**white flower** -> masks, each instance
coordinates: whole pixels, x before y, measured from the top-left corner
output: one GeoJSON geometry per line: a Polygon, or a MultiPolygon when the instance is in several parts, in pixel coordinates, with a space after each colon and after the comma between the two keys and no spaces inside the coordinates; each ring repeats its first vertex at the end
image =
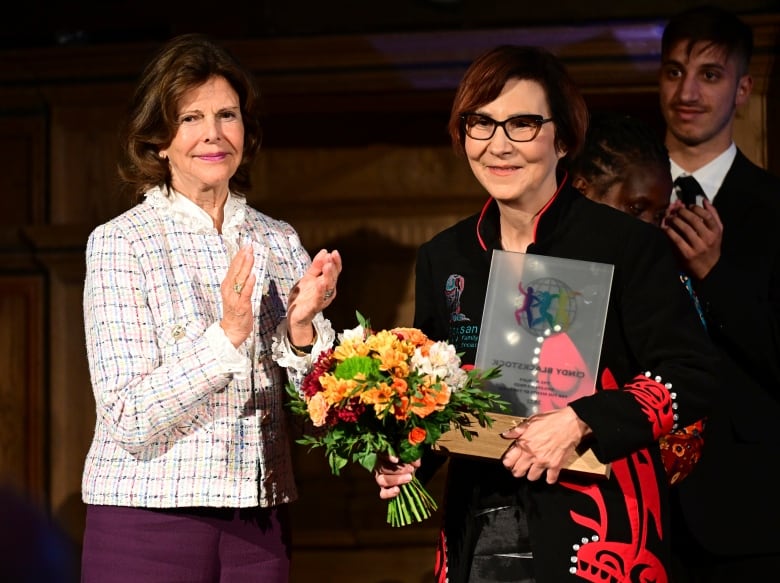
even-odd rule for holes
{"type": "Polygon", "coordinates": [[[345,330],[339,334],[339,342],[350,341],[360,341],[364,340],[365,336],[365,329],[359,325],[353,329],[345,330]]]}
{"type": "Polygon", "coordinates": [[[413,367],[421,373],[430,375],[447,384],[453,391],[463,387],[468,379],[468,375],[461,367],[461,362],[454,346],[446,342],[436,342],[430,348],[428,357],[423,356],[420,349],[416,349],[412,361],[413,367]]]}

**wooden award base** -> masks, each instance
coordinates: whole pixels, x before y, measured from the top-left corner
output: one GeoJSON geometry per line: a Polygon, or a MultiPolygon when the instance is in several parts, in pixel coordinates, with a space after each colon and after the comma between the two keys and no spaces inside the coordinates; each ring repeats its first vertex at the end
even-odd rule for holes
{"type": "MultiPolygon", "coordinates": [[[[497,460],[501,458],[511,444],[510,440],[503,438],[500,434],[521,422],[523,418],[505,414],[491,413],[490,417],[494,419],[492,427],[482,427],[474,417],[468,430],[472,433],[472,440],[466,439],[459,430],[452,430],[442,435],[433,448],[437,452],[448,455],[493,459],[497,460]]],[[[599,461],[592,450],[588,448],[574,454],[565,467],[566,470],[598,477],[609,478],[610,466],[599,461]]]]}

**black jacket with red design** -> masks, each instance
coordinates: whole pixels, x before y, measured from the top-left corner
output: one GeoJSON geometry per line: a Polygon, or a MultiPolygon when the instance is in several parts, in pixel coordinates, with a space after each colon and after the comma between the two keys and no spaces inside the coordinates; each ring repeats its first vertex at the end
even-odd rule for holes
{"type": "MultiPolygon", "coordinates": [[[[679,270],[670,244],[662,231],[605,205],[590,201],[565,183],[541,214],[529,253],[612,264],[614,271],[595,394],[570,403],[578,415],[594,431],[590,444],[601,461],[613,464],[610,479],[565,475],[557,485],[514,479],[500,463],[454,458],[449,463],[443,530],[437,565],[439,581],[459,582],[518,581],[557,582],[567,580],[613,581],[667,580],[669,554],[667,486],[657,442],[659,436],[706,416],[710,395],[718,382],[717,357],[684,287],[679,284],[679,270]]],[[[441,232],[418,250],[414,325],[436,340],[449,340],[462,353],[465,364],[474,361],[493,249],[500,249],[498,208],[491,198],[482,211],[441,232]]]]}

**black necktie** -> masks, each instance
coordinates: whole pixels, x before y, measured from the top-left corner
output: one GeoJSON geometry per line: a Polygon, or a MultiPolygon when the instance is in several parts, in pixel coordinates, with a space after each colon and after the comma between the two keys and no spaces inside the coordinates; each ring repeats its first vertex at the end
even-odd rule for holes
{"type": "Polygon", "coordinates": [[[697,196],[707,197],[700,185],[693,176],[687,175],[689,176],[680,176],[674,180],[675,191],[679,199],[687,206],[696,204],[697,196]]]}

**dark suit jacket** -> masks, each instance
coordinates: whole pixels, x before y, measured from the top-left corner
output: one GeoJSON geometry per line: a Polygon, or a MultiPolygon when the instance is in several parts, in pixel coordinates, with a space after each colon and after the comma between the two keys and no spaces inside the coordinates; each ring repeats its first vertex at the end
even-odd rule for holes
{"type": "Polygon", "coordinates": [[[694,284],[704,309],[709,331],[722,356],[724,382],[705,430],[705,442],[702,457],[692,474],[677,487],[683,515],[691,532],[703,547],[714,553],[730,555],[780,552],[780,497],[775,479],[780,466],[780,180],[749,161],[739,151],[713,202],[724,224],[721,259],[705,279],[694,284]]]}

